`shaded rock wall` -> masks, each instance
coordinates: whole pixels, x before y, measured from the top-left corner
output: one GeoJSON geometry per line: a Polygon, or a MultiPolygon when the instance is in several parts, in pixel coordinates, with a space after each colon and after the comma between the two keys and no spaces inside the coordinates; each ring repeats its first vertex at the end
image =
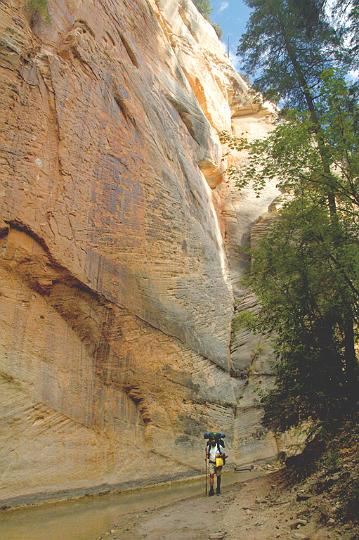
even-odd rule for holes
{"type": "MultiPolygon", "coordinates": [[[[234,298],[234,315],[230,348],[231,350],[232,374],[243,382],[243,388],[237,403],[233,445],[240,450],[240,458],[248,462],[257,459],[269,458],[276,453],[278,444],[273,434],[266,431],[261,424],[262,411],[259,405],[260,393],[269,389],[273,383],[272,366],[273,359],[271,348],[264,337],[252,335],[247,328],[239,326],[235,317],[243,311],[257,312],[257,301],[254,295],[243,286],[241,279],[250,264],[248,250],[265,230],[273,217],[272,210],[273,202],[280,196],[274,182],[265,186],[259,198],[249,186],[239,192],[232,179],[226,179],[218,189],[223,203],[223,219],[225,223],[226,239],[226,249],[234,298]]],[[[245,134],[251,140],[265,136],[273,127],[273,118],[275,111],[271,104],[257,105],[239,104],[235,102],[232,107],[232,133],[239,137],[245,134]]],[[[246,151],[238,152],[232,151],[230,155],[231,163],[239,169],[246,162],[247,156],[246,151]]]]}
{"type": "MultiPolygon", "coordinates": [[[[241,266],[236,249],[274,194],[269,190],[258,207],[249,193],[243,199],[226,180],[218,131],[241,125],[243,113],[259,134],[270,127],[270,119],[251,103],[249,88],[227,61],[213,28],[202,18],[189,0],[103,0],[99,2],[49,0],[49,22],[26,10],[20,1],[6,0],[0,4],[1,174],[0,211],[0,424],[1,498],[126,481],[155,480],[202,469],[202,433],[206,428],[226,430],[234,462],[271,457],[278,451],[273,437],[258,432],[260,412],[252,398],[250,381],[233,375],[242,361],[233,352],[232,320],[241,266]]],[[[242,362],[251,362],[248,346],[242,362]]]]}

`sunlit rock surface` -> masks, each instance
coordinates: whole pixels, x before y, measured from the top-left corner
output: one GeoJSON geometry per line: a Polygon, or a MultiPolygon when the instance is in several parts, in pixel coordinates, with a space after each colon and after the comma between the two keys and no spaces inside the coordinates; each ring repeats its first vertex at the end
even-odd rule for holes
{"type": "MultiPolygon", "coordinates": [[[[248,240],[252,226],[276,196],[275,188],[268,188],[259,201],[249,189],[241,194],[227,181],[218,132],[250,130],[253,136],[261,136],[271,128],[271,110],[253,104],[248,86],[232,68],[211,25],[199,14],[190,0],[104,0],[94,3],[71,0],[49,0],[49,22],[25,10],[22,2],[6,0],[0,4],[1,171],[0,208],[0,460],[1,478],[0,499],[108,484],[154,481],[203,470],[203,430],[220,429],[226,432],[233,463],[274,457],[278,449],[273,436],[262,432],[255,384],[270,379],[269,355],[253,354],[257,338],[232,332],[233,307],[256,301],[241,289],[240,278],[245,266],[240,249],[248,240]]],[[[246,156],[233,156],[240,163],[246,156]]]]}

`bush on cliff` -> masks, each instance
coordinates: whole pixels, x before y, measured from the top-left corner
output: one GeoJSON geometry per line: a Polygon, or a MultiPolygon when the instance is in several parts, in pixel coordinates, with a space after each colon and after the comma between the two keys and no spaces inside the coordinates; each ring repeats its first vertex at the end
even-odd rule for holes
{"type": "Polygon", "coordinates": [[[48,10],[48,0],[28,0],[26,7],[30,14],[31,15],[32,23],[36,22],[36,19],[41,19],[48,22],[50,18],[48,10]]]}
{"type": "Polygon", "coordinates": [[[223,35],[223,31],[220,25],[216,23],[214,23],[210,20],[210,16],[212,12],[211,0],[193,0],[194,5],[195,5],[200,13],[210,22],[214,29],[219,39],[221,39],[223,35]]]}
{"type": "Polygon", "coordinates": [[[219,39],[222,39],[223,35],[223,31],[220,25],[215,23],[211,23],[219,39]]]}
{"type": "Polygon", "coordinates": [[[193,0],[194,5],[196,6],[198,10],[205,18],[209,19],[210,16],[212,12],[211,1],[209,0],[193,0]]]}

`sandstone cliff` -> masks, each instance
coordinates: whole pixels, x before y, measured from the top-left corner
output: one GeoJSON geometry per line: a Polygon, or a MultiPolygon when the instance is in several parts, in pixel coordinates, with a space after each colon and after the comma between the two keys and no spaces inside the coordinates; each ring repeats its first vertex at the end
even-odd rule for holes
{"type": "MultiPolygon", "coordinates": [[[[272,186],[258,200],[250,190],[240,193],[225,176],[226,162],[217,133],[223,130],[261,135],[271,128],[271,110],[254,104],[247,84],[232,68],[211,25],[202,18],[190,0],[106,0],[87,2],[79,0],[49,0],[49,21],[24,8],[24,1],[6,0],[0,4],[1,166],[0,218],[0,416],[1,478],[0,499],[122,482],[153,481],[201,469],[203,446],[201,436],[204,429],[221,429],[227,432],[232,460],[246,462],[275,456],[277,448],[273,435],[262,432],[255,388],[271,380],[268,354],[258,354],[258,341],[245,331],[232,331],[233,311],[256,303],[242,288],[239,279],[246,263],[240,247],[247,244],[251,227],[277,194],[272,186]]],[[[245,155],[231,157],[240,164],[245,155]]]]}

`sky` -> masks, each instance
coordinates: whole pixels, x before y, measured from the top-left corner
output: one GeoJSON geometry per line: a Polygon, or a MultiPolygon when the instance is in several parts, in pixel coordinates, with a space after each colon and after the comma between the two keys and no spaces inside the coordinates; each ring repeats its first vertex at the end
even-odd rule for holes
{"type": "Polygon", "coordinates": [[[245,30],[246,24],[249,17],[250,11],[249,9],[242,0],[212,0],[211,3],[213,10],[211,16],[212,21],[220,25],[223,31],[223,35],[222,40],[225,44],[227,51],[228,39],[229,37],[230,51],[230,55],[232,62],[237,70],[239,67],[239,59],[235,55],[238,43],[241,35],[245,30]]]}

